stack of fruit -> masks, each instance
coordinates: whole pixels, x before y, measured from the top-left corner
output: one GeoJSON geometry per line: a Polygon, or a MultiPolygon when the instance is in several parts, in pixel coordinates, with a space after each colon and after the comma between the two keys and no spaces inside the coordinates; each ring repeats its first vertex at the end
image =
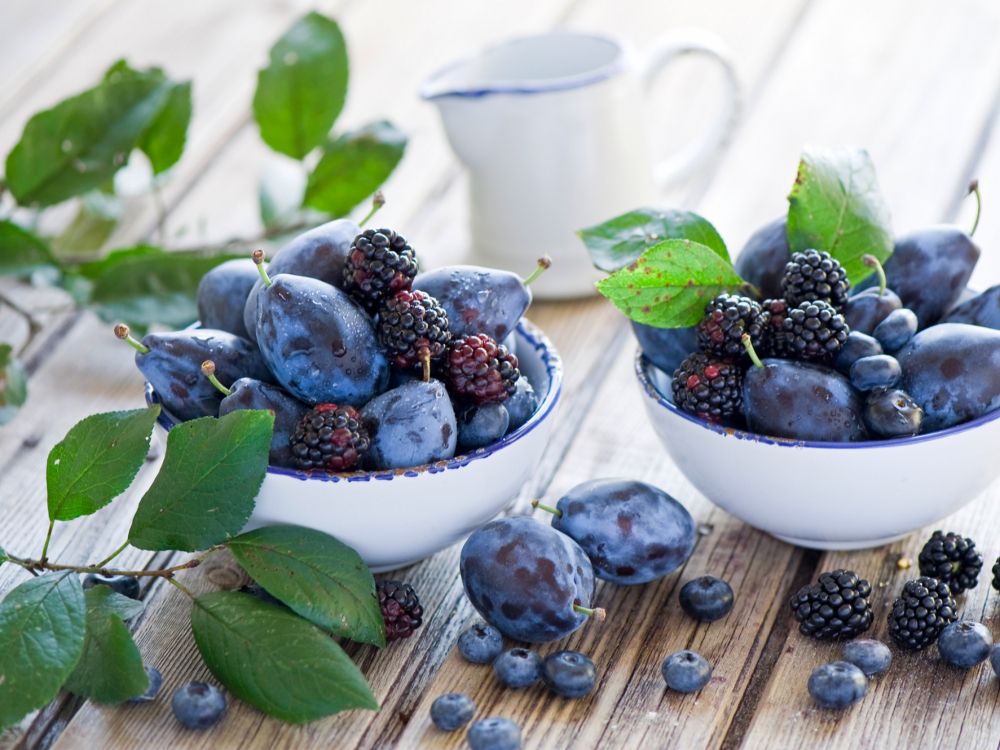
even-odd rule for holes
{"type": "Polygon", "coordinates": [[[513,333],[531,302],[530,281],[549,265],[546,258],[526,281],[509,272],[471,266],[451,266],[419,274],[416,253],[403,237],[389,228],[364,229],[342,218],[302,234],[280,249],[265,268],[263,251],[254,251],[252,259],[224,262],[205,275],[197,291],[201,328],[132,338],[126,326],[116,326],[116,334],[137,349],[136,363],[166,409],[181,421],[225,414],[237,409],[267,409],[276,415],[270,460],[272,465],[324,472],[409,468],[451,458],[458,452],[485,448],[526,423],[537,407],[536,391],[518,369],[513,333]]]}

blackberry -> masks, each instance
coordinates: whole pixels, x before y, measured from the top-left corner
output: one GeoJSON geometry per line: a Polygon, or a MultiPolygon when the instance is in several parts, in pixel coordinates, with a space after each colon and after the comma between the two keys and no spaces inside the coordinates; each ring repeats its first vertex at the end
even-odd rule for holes
{"type": "Polygon", "coordinates": [[[430,362],[443,356],[451,337],[447,313],[438,301],[423,291],[415,290],[403,290],[385,300],[379,310],[378,335],[379,341],[391,357],[394,366],[403,371],[410,370],[419,365],[423,366],[424,381],[430,380],[430,362]]]}
{"type": "Polygon", "coordinates": [[[896,599],[888,618],[889,633],[900,647],[910,650],[921,650],[935,641],[945,626],[957,619],[956,606],[948,585],[934,578],[920,577],[905,584],[900,597],[896,599]]]}
{"type": "Polygon", "coordinates": [[[422,624],[423,609],[414,590],[410,585],[400,581],[382,580],[377,583],[376,587],[381,611],[385,624],[387,642],[409,637],[422,624]]]}
{"type": "Polygon", "coordinates": [[[794,253],[787,264],[781,281],[784,297],[791,306],[797,306],[803,302],[820,300],[828,303],[838,310],[842,310],[848,299],[850,284],[843,266],[827,252],[813,249],[794,253]]]}
{"type": "Polygon", "coordinates": [[[993,588],[1000,591],[1000,557],[998,557],[992,569],[993,576],[992,583],[993,588]]]}
{"type": "Polygon", "coordinates": [[[517,358],[503,346],[485,334],[478,334],[453,339],[444,361],[445,379],[454,396],[471,400],[478,404],[504,401],[514,392],[520,375],[517,358]]]}
{"type": "Polygon", "coordinates": [[[973,540],[951,532],[945,534],[937,529],[923,547],[918,558],[920,574],[934,578],[948,585],[952,594],[956,595],[976,587],[983,564],[983,557],[978,551],[973,540]]]}
{"type": "Polygon", "coordinates": [[[789,310],[789,306],[786,300],[778,298],[776,299],[768,299],[761,303],[763,320],[763,328],[764,332],[758,353],[764,357],[773,357],[786,358],[790,356],[790,351],[788,344],[789,335],[784,332],[783,326],[789,310]]]}
{"type": "Polygon", "coordinates": [[[418,263],[415,253],[403,236],[385,228],[365,230],[354,239],[345,262],[343,282],[343,288],[350,296],[370,313],[374,313],[384,299],[404,290],[410,289],[418,270],[418,263]]]}
{"type": "Polygon", "coordinates": [[[316,405],[302,417],[290,439],[292,458],[295,467],[304,470],[348,471],[358,465],[370,447],[370,437],[357,410],[353,407],[327,403],[316,405]]]}
{"type": "Polygon", "coordinates": [[[749,334],[754,348],[759,347],[764,329],[763,311],[759,303],[748,297],[724,293],[719,295],[706,305],[704,316],[697,326],[697,333],[699,345],[703,350],[719,357],[738,361],[745,357],[745,349],[741,340],[744,333],[749,334]]]}
{"type": "Polygon", "coordinates": [[[673,374],[672,383],[674,402],[680,409],[712,422],[717,422],[740,412],[742,405],[742,391],[743,371],[741,367],[729,361],[701,352],[695,352],[686,358],[673,374]]]}
{"type": "Polygon", "coordinates": [[[842,314],[827,302],[817,300],[802,303],[789,310],[782,324],[783,342],[788,358],[820,362],[832,362],[847,340],[850,330],[842,314]]]}
{"type": "Polygon", "coordinates": [[[821,640],[847,640],[869,630],[873,617],[868,598],[871,592],[870,583],[852,571],[839,569],[820,575],[817,583],[800,589],[790,600],[790,606],[803,634],[821,640]]]}

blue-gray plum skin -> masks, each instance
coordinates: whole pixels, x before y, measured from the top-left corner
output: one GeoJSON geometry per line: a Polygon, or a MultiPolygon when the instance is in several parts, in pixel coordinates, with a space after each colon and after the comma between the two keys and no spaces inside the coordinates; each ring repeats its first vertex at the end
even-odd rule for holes
{"type": "Polygon", "coordinates": [[[445,387],[439,380],[425,381],[413,380],[377,396],[364,406],[361,412],[362,419],[371,437],[368,459],[374,469],[408,468],[451,458],[456,454],[458,428],[453,406],[445,387]]]}
{"type": "Polygon", "coordinates": [[[932,432],[975,419],[1000,407],[1000,331],[967,324],[948,323],[936,325],[917,333],[897,355],[904,374],[900,386],[924,412],[922,432],[932,432]]]}
{"type": "Polygon", "coordinates": [[[230,394],[222,399],[219,409],[219,417],[240,410],[269,410],[274,416],[274,426],[269,459],[271,465],[289,467],[294,465],[290,444],[290,440],[298,423],[309,407],[277,386],[250,378],[239,378],[230,387],[230,394]]]}
{"type": "Polygon", "coordinates": [[[500,343],[512,332],[530,305],[532,298],[530,290],[515,273],[476,266],[459,266],[444,267],[419,274],[414,280],[413,288],[425,292],[438,300],[447,313],[450,328],[454,338],[485,333],[500,343]]]}
{"type": "Polygon", "coordinates": [[[791,255],[787,238],[787,217],[781,217],[760,228],[752,235],[736,257],[734,268],[740,277],[755,286],[760,292],[763,299],[783,297],[781,280],[791,255]]]}
{"type": "Polygon", "coordinates": [[[594,576],[591,564],[582,548],[567,536],[546,525],[525,517],[497,519],[473,533],[464,544],[460,560],[460,571],[466,594],[481,616],[508,637],[522,642],[539,643],[561,639],[578,629],[587,619],[586,614],[574,610],[574,604],[590,608],[594,590],[594,576]]]}
{"type": "Polygon", "coordinates": [[[1000,285],[996,285],[961,303],[948,313],[942,322],[970,324],[1000,330],[1000,285]]]}
{"type": "Polygon", "coordinates": [[[892,312],[901,308],[902,303],[898,295],[888,288],[880,295],[878,287],[872,287],[860,291],[850,296],[845,305],[843,312],[846,321],[851,331],[867,334],[871,334],[879,323],[892,312]]]}
{"type": "Polygon", "coordinates": [[[290,393],[308,404],[325,403],[360,406],[385,389],[389,379],[388,361],[378,344],[373,324],[370,319],[344,292],[320,280],[294,275],[282,274],[272,278],[271,285],[263,289],[259,297],[258,345],[276,380],[290,393]]]}
{"type": "Polygon", "coordinates": [[[509,396],[503,404],[509,416],[508,432],[512,432],[525,424],[533,415],[538,407],[538,400],[535,390],[526,377],[522,376],[516,382],[515,392],[509,396]]]}
{"type": "Polygon", "coordinates": [[[481,448],[494,444],[507,433],[510,419],[505,404],[495,402],[479,405],[472,405],[461,410],[457,416],[458,436],[458,449],[465,451],[481,448]]]}
{"type": "Polygon", "coordinates": [[[256,266],[250,258],[227,261],[211,269],[202,277],[197,290],[197,303],[199,318],[202,327],[223,330],[245,338],[249,338],[243,315],[247,299],[251,290],[260,279],[256,266]]]}
{"type": "Polygon", "coordinates": [[[561,515],[553,516],[552,527],[574,539],[590,557],[596,577],[622,585],[632,585],[646,583],[671,573],[685,563],[693,550],[696,536],[694,520],[682,504],[658,488],[639,481],[623,479],[596,479],[577,485],[558,501],[557,507],[561,515]]]}
{"type": "Polygon", "coordinates": [[[178,419],[185,421],[206,416],[218,416],[222,395],[202,373],[201,366],[204,361],[211,360],[216,364],[216,376],[226,387],[244,375],[269,382],[273,379],[256,347],[249,341],[226,331],[199,328],[172,332],[146,334],[141,342],[151,350],[144,354],[136,352],[135,364],[155,390],[163,406],[178,419]]]}
{"type": "Polygon", "coordinates": [[[631,321],[633,332],[645,357],[658,368],[670,376],[688,355],[698,350],[697,327],[681,328],[659,328],[631,321]]]}

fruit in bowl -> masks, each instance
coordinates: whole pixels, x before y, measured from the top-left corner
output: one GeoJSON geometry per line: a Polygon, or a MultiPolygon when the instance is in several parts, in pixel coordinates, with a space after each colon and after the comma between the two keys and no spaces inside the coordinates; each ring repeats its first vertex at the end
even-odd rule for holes
{"type": "MultiPolygon", "coordinates": [[[[195,327],[167,334],[149,334],[139,341],[122,325],[115,332],[136,349],[136,364],[145,377],[147,400],[162,404],[160,424],[168,430],[181,421],[243,409],[267,409],[276,415],[268,469],[248,529],[282,522],[324,530],[357,550],[374,570],[389,570],[421,559],[453,543],[490,519],[515,497],[539,459],[552,426],[551,417],[561,390],[561,364],[552,344],[523,316],[531,300],[530,288],[511,274],[465,266],[439,269],[438,275],[450,281],[503,277],[503,285],[471,297],[468,283],[439,285],[441,300],[413,286],[419,265],[414,251],[401,235],[388,228],[362,230],[344,219],[311,230],[280,250],[269,268],[261,251],[252,253],[259,283],[247,284],[245,266],[222,268],[198,291],[227,298],[199,299],[200,310],[241,311],[240,315],[215,314],[212,319],[244,333],[195,327]],[[460,310],[466,319],[460,336],[450,329],[447,309],[460,310]],[[477,298],[479,332],[466,333],[477,298]],[[502,342],[484,331],[505,332],[502,342]],[[240,276],[230,284],[225,274],[240,276]]],[[[549,265],[544,259],[535,275],[549,265]]]]}

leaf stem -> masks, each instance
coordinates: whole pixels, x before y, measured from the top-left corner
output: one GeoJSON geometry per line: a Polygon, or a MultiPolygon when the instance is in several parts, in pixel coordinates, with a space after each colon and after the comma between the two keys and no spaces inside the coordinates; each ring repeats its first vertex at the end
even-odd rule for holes
{"type": "Polygon", "coordinates": [[[172,577],[166,578],[167,582],[187,595],[192,601],[196,600],[196,596],[188,588],[172,577]]]}
{"type": "Polygon", "coordinates": [[[968,189],[968,193],[974,194],[976,202],[976,212],[972,227],[969,232],[969,238],[973,237],[978,227],[981,211],[981,197],[979,187],[978,179],[973,179],[970,183],[968,189]]]}
{"type": "Polygon", "coordinates": [[[359,223],[358,225],[360,228],[364,228],[368,221],[384,206],[386,201],[384,195],[381,190],[377,190],[373,196],[371,209],[359,223]]]}
{"type": "Polygon", "coordinates": [[[109,556],[94,565],[97,567],[104,568],[114,559],[129,546],[129,542],[127,540],[109,556]]]}
{"type": "Polygon", "coordinates": [[[45,539],[41,553],[41,562],[45,563],[47,560],[47,554],[54,528],[55,519],[50,519],[45,539]]]}
{"type": "Polygon", "coordinates": [[[21,558],[8,554],[8,561],[31,571],[70,571],[78,573],[94,573],[106,576],[156,577],[170,579],[179,571],[194,568],[201,564],[203,557],[195,557],[181,564],[162,569],[150,570],[131,570],[107,568],[101,565],[72,565],[53,563],[46,560],[38,560],[21,558]]]}

